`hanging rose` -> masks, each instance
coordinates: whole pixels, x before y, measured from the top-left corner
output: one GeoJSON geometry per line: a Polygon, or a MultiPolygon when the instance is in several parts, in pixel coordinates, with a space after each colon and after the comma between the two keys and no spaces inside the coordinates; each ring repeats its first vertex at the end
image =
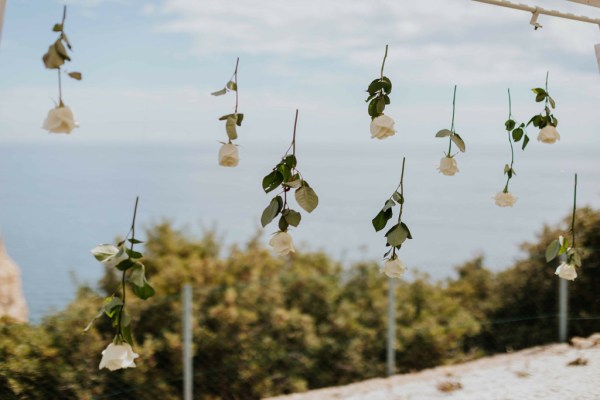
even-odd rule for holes
{"type": "Polygon", "coordinates": [[[577,277],[577,273],[576,269],[582,267],[582,260],[585,253],[584,250],[576,247],[576,207],[577,185],[577,174],[575,174],[574,181],[573,208],[570,231],[571,233],[571,242],[561,234],[558,239],[552,241],[547,247],[545,253],[546,262],[549,262],[562,255],[566,255],[566,262],[563,260],[554,273],[560,277],[567,280],[573,280],[577,277]]]}
{"type": "Polygon", "coordinates": [[[560,278],[572,281],[576,279],[577,275],[576,269],[574,265],[568,264],[564,262],[559,265],[555,272],[555,275],[558,275],[560,278]]]}
{"type": "Polygon", "coordinates": [[[385,261],[381,272],[386,274],[389,278],[400,279],[404,274],[406,270],[405,266],[395,254],[394,256],[390,258],[385,261]]]}
{"type": "Polygon", "coordinates": [[[140,356],[133,351],[132,347],[127,343],[119,343],[121,344],[110,343],[106,349],[102,351],[102,358],[98,369],[108,368],[111,372],[119,369],[134,368],[136,367],[134,360],[140,356]]]}
{"type": "Polygon", "coordinates": [[[540,129],[538,137],[538,141],[548,144],[552,144],[561,139],[557,130],[558,120],[552,113],[551,110],[556,108],[556,102],[550,95],[548,91],[548,83],[549,71],[546,76],[546,84],[545,88],[537,88],[531,89],[536,96],[536,102],[544,102],[544,108],[543,112],[531,118],[527,125],[533,124],[536,127],[540,129]]]}
{"type": "Polygon", "coordinates": [[[438,171],[443,174],[447,176],[452,176],[456,174],[459,170],[457,164],[457,163],[454,157],[450,157],[446,156],[440,160],[440,164],[438,168],[438,171]]]}
{"type": "Polygon", "coordinates": [[[225,121],[225,128],[228,139],[228,143],[221,147],[218,158],[219,162],[219,165],[226,167],[234,167],[238,165],[239,161],[238,149],[232,142],[238,138],[237,127],[241,127],[244,116],[244,114],[238,112],[239,95],[238,86],[238,76],[239,56],[236,62],[234,73],[223,89],[212,93],[213,96],[219,96],[224,95],[230,91],[234,91],[236,96],[235,108],[234,113],[225,115],[219,118],[219,120],[225,121]]]}
{"type": "Polygon", "coordinates": [[[555,127],[551,125],[547,125],[547,126],[540,130],[537,140],[544,143],[549,144],[555,143],[556,141],[560,140],[560,135],[556,128],[557,127],[555,127]]]}
{"type": "Polygon", "coordinates": [[[239,161],[239,157],[238,150],[237,146],[231,143],[224,143],[219,152],[219,165],[226,167],[234,167],[238,165],[239,161]]]}
{"type": "MultiPolygon", "coordinates": [[[[71,44],[64,30],[67,9],[64,5],[62,22],[54,25],[53,31],[59,33],[59,37],[53,44],[49,46],[48,51],[43,55],[42,59],[44,64],[47,69],[57,69],[58,75],[59,99],[58,106],[50,110],[43,124],[43,128],[52,133],[63,133],[70,134],[73,129],[78,127],[71,109],[64,105],[62,95],[62,79],[61,81],[62,72],[61,68],[66,62],[71,60],[68,50],[72,50],[71,44]]],[[[79,72],[68,72],[67,75],[76,80],[81,80],[83,75],[79,72]]]]}
{"type": "Polygon", "coordinates": [[[393,208],[399,204],[399,210],[397,223],[390,228],[385,235],[386,237],[386,246],[391,248],[385,252],[383,257],[386,259],[382,271],[391,278],[400,278],[404,272],[405,268],[398,258],[396,253],[407,239],[412,239],[412,235],[408,227],[402,220],[403,211],[405,202],[404,195],[404,182],[405,158],[403,158],[401,176],[400,182],[397,188],[385,202],[383,207],[371,222],[376,232],[383,230],[393,216],[393,208]]]}
{"type": "Polygon", "coordinates": [[[297,227],[301,221],[301,213],[290,208],[288,201],[288,195],[293,189],[296,201],[301,208],[310,213],[317,208],[319,201],[317,194],[308,183],[297,168],[296,149],[296,130],[298,118],[298,110],[296,110],[292,143],[281,160],[268,175],[263,178],[262,184],[263,190],[268,193],[280,187],[281,192],[272,199],[261,215],[261,224],[264,228],[279,216],[278,225],[279,229],[269,243],[279,255],[285,255],[295,251],[292,239],[287,231],[290,226],[297,227]]]}
{"type": "Polygon", "coordinates": [[[276,232],[269,242],[269,244],[274,250],[278,255],[283,256],[288,254],[291,252],[295,252],[295,247],[294,247],[292,238],[287,231],[283,232],[284,231],[276,232]]]}
{"type": "Polygon", "coordinates": [[[372,138],[383,139],[387,137],[392,136],[395,134],[394,126],[395,122],[391,117],[382,114],[371,121],[370,128],[372,138]]]}
{"type": "Polygon", "coordinates": [[[511,193],[509,192],[500,192],[496,194],[495,199],[495,204],[500,207],[512,207],[516,202],[518,198],[511,193]]]}
{"type": "Polygon", "coordinates": [[[115,245],[103,244],[96,247],[91,251],[95,258],[109,268],[114,268],[122,273],[121,280],[120,295],[117,290],[113,295],[105,298],[103,307],[85,329],[85,331],[89,330],[95,321],[105,315],[111,320],[111,324],[115,331],[113,342],[102,353],[102,357],[99,368],[107,368],[111,371],[124,368],[135,368],[134,358],[140,357],[132,350],[133,340],[131,329],[131,318],[126,309],[127,287],[131,290],[136,297],[145,300],[155,295],[155,291],[147,280],[145,267],[142,263],[143,254],[134,250],[134,245],[144,243],[135,238],[135,223],[139,198],[136,199],[131,228],[125,237],[128,238],[115,245]]]}
{"type": "Polygon", "coordinates": [[[382,64],[380,77],[372,81],[369,85],[367,91],[369,95],[365,102],[369,102],[368,109],[368,113],[372,119],[370,126],[371,138],[384,139],[394,135],[396,132],[394,128],[394,120],[390,117],[384,114],[385,107],[390,104],[390,100],[389,95],[392,90],[392,84],[389,78],[383,74],[388,51],[388,45],[386,45],[385,52],[382,64]]]}
{"type": "Polygon", "coordinates": [[[72,111],[69,107],[65,106],[59,106],[54,108],[49,111],[46,119],[43,124],[43,128],[47,130],[52,133],[63,133],[70,134],[72,130],[78,126],[77,122],[74,120],[74,116],[72,111]]]}
{"type": "Polygon", "coordinates": [[[435,137],[440,138],[449,137],[449,145],[447,153],[445,153],[445,157],[441,159],[438,169],[439,172],[447,176],[452,176],[459,172],[456,160],[451,153],[453,142],[461,152],[465,152],[466,146],[462,138],[455,130],[455,124],[456,95],[457,87],[455,84],[453,99],[453,107],[451,128],[438,131],[435,137]]]}

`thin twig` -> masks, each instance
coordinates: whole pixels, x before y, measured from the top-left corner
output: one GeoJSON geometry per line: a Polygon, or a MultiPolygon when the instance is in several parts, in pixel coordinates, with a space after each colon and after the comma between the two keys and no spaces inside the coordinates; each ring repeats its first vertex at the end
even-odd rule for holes
{"type": "Polygon", "coordinates": [[[236,85],[236,97],[235,114],[237,114],[238,110],[239,86],[238,83],[238,73],[239,57],[237,57],[235,70],[234,73],[234,81],[236,85]]]}
{"type": "Polygon", "coordinates": [[[58,79],[59,97],[59,106],[61,107],[64,105],[62,99],[62,88],[61,75],[61,71],[60,66],[57,71],[58,71],[58,79]]]}
{"type": "Polygon", "coordinates": [[[575,173],[574,180],[574,187],[573,206],[573,210],[571,227],[572,239],[572,246],[574,249],[576,245],[575,236],[575,228],[576,208],[577,184],[577,173],[575,173]]]}
{"type": "MultiPolygon", "coordinates": [[[[398,219],[398,224],[402,223],[401,222],[402,215],[403,211],[404,200],[403,187],[403,182],[405,167],[405,157],[403,157],[401,174],[400,183],[397,189],[396,190],[400,189],[400,194],[402,198],[402,202],[400,203],[400,207],[398,219]]],[[[394,245],[392,252],[392,257],[394,257],[396,253],[396,248],[394,245]]]]}
{"type": "Polygon", "coordinates": [[[385,63],[387,57],[388,51],[388,45],[386,44],[384,57],[383,60],[381,70],[381,80],[383,80],[383,75],[385,63]]]}
{"type": "Polygon", "coordinates": [[[299,111],[300,110],[296,109],[295,119],[294,123],[293,136],[292,144],[293,152],[292,152],[295,158],[296,150],[296,136],[297,124],[299,111]]]}
{"type": "MultiPolygon", "coordinates": [[[[456,84],[454,88],[453,103],[453,110],[452,117],[451,132],[454,134],[455,111],[456,93],[457,89],[457,85],[456,84]]],[[[452,137],[450,134],[449,138],[449,142],[448,157],[451,157],[452,137]]]]}
{"type": "MultiPolygon", "coordinates": [[[[511,162],[510,167],[511,171],[506,173],[508,176],[506,184],[504,190],[504,192],[508,192],[508,185],[513,173],[512,169],[514,164],[514,151],[513,144],[511,138],[511,134],[507,126],[507,130],[508,138],[511,150],[511,162]]],[[[512,104],[511,97],[510,88],[508,89],[509,109],[509,120],[512,120],[512,104]]]]}

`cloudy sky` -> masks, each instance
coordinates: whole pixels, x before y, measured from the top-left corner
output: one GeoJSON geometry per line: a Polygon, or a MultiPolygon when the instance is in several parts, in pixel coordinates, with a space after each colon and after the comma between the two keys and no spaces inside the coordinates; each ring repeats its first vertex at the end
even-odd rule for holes
{"type": "MultiPolygon", "coordinates": [[[[600,143],[600,77],[593,47],[600,39],[598,26],[541,16],[542,30],[533,31],[527,13],[464,0],[398,1],[328,0],[279,1],[209,0],[66,0],[69,10],[65,29],[74,46],[73,61],[66,69],[83,72],[84,81],[65,80],[64,99],[73,109],[81,126],[71,138],[74,143],[97,142],[198,142],[222,139],[223,129],[217,117],[232,111],[234,99],[229,95],[214,99],[209,93],[222,87],[230,76],[237,56],[241,58],[239,77],[240,111],[247,114],[240,140],[267,141],[289,133],[295,107],[301,111],[303,141],[369,141],[364,89],[378,75],[385,44],[391,45],[385,73],[393,82],[392,105],[385,111],[396,119],[398,131],[409,141],[417,141],[449,123],[453,84],[459,85],[457,123],[463,135],[473,142],[487,142],[496,136],[489,133],[502,126],[507,114],[506,88],[512,88],[515,118],[526,119],[540,110],[529,89],[543,84],[546,71],[550,70],[550,90],[558,104],[557,114],[563,135],[568,133],[573,143],[600,143]]],[[[60,20],[63,2],[47,0],[8,0],[0,53],[0,141],[55,141],[39,128],[47,112],[57,98],[56,73],[44,68],[40,58],[56,37],[50,28],[60,20]]],[[[537,5],[600,18],[600,9],[557,0],[537,0],[537,5]]]]}

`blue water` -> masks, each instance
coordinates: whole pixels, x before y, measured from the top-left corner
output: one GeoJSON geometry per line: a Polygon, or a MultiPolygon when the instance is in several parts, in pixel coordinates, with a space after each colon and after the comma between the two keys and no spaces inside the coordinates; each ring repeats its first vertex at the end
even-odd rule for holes
{"type": "MultiPolygon", "coordinates": [[[[102,275],[102,268],[88,252],[93,246],[127,233],[135,196],[140,194],[139,225],[144,228],[166,219],[197,234],[206,228],[217,227],[226,245],[245,242],[260,228],[259,216],[271,198],[261,190],[261,179],[272,168],[287,146],[280,144],[255,143],[240,146],[241,163],[237,169],[218,168],[216,161],[218,143],[167,145],[81,145],[62,140],[46,144],[5,144],[0,146],[0,227],[9,253],[22,269],[23,282],[32,320],[36,320],[53,309],[59,309],[72,299],[77,282],[93,283],[102,275]]],[[[398,183],[402,156],[407,155],[405,182],[406,199],[404,219],[415,237],[401,249],[400,256],[413,271],[424,271],[436,279],[451,275],[454,266],[478,254],[485,254],[489,268],[497,270],[507,267],[521,254],[518,245],[525,240],[534,240],[544,223],[556,223],[569,213],[572,199],[572,174],[577,171],[580,177],[579,204],[600,207],[600,166],[596,146],[543,145],[533,142],[525,153],[517,151],[516,175],[510,190],[520,198],[513,209],[500,209],[493,204],[492,196],[504,186],[503,166],[509,158],[507,146],[471,145],[467,153],[458,156],[460,173],[453,177],[443,177],[435,169],[444,147],[439,141],[427,146],[403,145],[398,139],[388,139],[388,143],[372,141],[365,144],[301,144],[298,148],[299,168],[320,196],[320,206],[311,214],[303,213],[302,223],[292,234],[300,250],[325,250],[331,255],[346,262],[362,259],[380,259],[384,249],[383,233],[373,232],[371,221],[398,183]]],[[[274,224],[265,229],[264,242],[276,228],[274,224]]]]}

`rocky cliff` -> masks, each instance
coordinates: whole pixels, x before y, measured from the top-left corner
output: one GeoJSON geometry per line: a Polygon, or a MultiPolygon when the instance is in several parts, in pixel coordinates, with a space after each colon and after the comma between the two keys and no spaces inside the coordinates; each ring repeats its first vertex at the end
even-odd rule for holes
{"type": "Polygon", "coordinates": [[[25,322],[28,318],[28,312],[26,303],[22,288],[20,270],[14,261],[10,258],[6,252],[4,244],[0,236],[0,317],[4,316],[8,316],[16,320],[25,322]]]}

